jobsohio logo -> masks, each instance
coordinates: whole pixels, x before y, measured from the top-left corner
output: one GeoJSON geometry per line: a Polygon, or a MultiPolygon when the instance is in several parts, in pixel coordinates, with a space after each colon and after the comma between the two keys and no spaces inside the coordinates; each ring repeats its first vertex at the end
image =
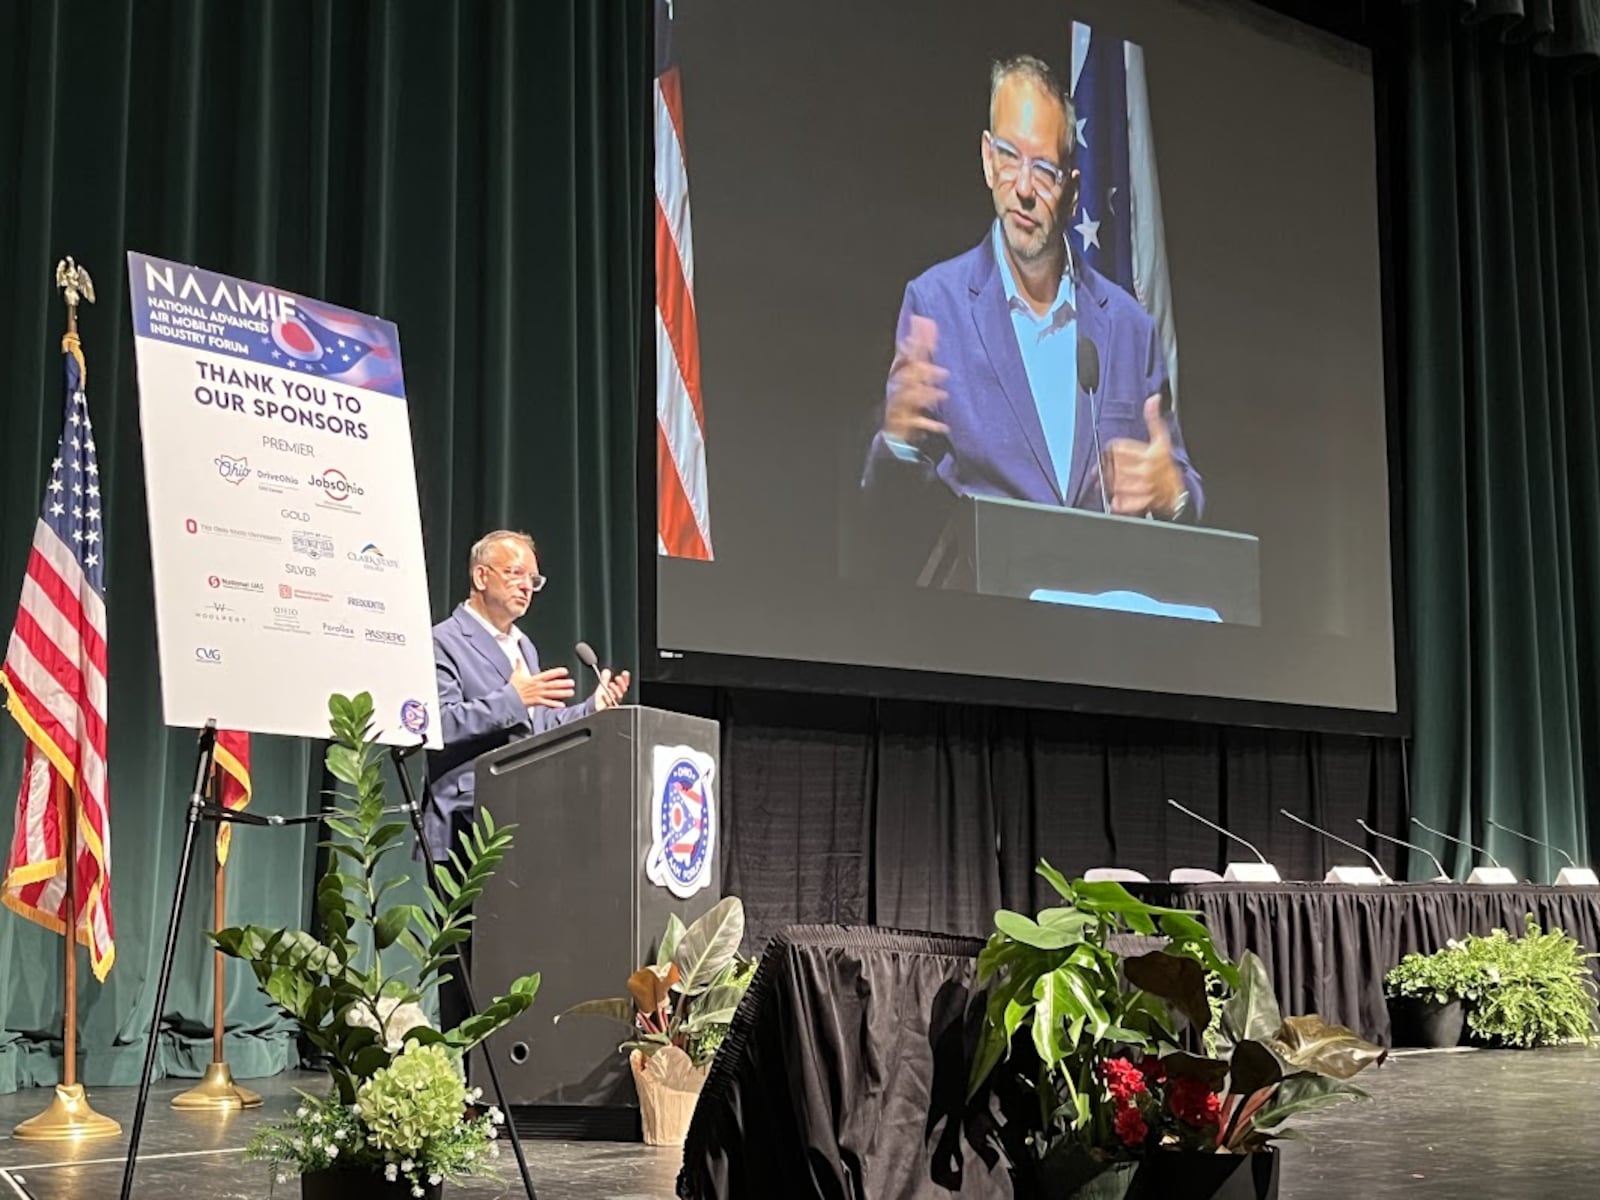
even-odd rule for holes
{"type": "Polygon", "coordinates": [[[350,481],[343,471],[336,468],[327,468],[319,475],[312,475],[309,480],[310,486],[323,491],[331,501],[345,503],[353,496],[364,496],[364,488],[350,481]]]}
{"type": "Polygon", "coordinates": [[[374,544],[369,542],[358,551],[347,551],[347,560],[360,563],[368,570],[382,572],[399,567],[398,561],[388,557],[374,544]]]}

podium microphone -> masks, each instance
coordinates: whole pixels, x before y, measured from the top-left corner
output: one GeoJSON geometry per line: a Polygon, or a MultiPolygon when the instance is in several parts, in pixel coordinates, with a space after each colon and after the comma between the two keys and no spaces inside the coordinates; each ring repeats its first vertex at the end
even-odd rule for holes
{"type": "Polygon", "coordinates": [[[1453,882],[1452,878],[1444,869],[1440,860],[1430,852],[1418,844],[1409,842],[1381,832],[1371,827],[1361,818],[1356,818],[1356,823],[1371,836],[1414,850],[1432,861],[1438,873],[1433,882],[1453,882]]]}
{"type": "Polygon", "coordinates": [[[1240,863],[1228,863],[1225,877],[1246,882],[1279,882],[1278,872],[1255,845],[1174,800],[1169,797],[1166,803],[1183,814],[1249,849],[1259,860],[1258,864],[1240,863]]]}
{"type": "MultiPolygon", "coordinates": [[[[1284,808],[1280,808],[1280,813],[1292,821],[1316,833],[1320,836],[1351,848],[1370,860],[1375,868],[1376,882],[1391,882],[1378,859],[1364,848],[1315,825],[1284,808]]],[[[1329,870],[1324,882],[1361,883],[1374,881],[1359,877],[1367,873],[1366,868],[1341,868],[1336,866],[1329,870]],[[1350,872],[1360,872],[1357,877],[1348,877],[1350,872]]]]}
{"type": "MultiPolygon", "coordinates": [[[[1101,378],[1100,360],[1096,345],[1086,337],[1080,336],[1077,342],[1077,363],[1078,385],[1088,396],[1091,408],[1091,424],[1096,454],[1096,478],[1102,502],[1102,511],[1109,514],[1111,510],[1105,484],[1103,451],[1098,423],[1098,394],[1101,378]]],[[[1067,502],[1072,503],[1069,496],[1067,502]]]]}
{"type": "Polygon", "coordinates": [[[1584,886],[1589,887],[1600,886],[1600,880],[1591,868],[1579,866],[1572,856],[1558,846],[1535,838],[1507,827],[1491,819],[1486,818],[1487,824],[1496,829],[1556,853],[1566,860],[1568,866],[1560,869],[1555,880],[1555,886],[1584,886]]]}
{"type": "Polygon", "coordinates": [[[585,641],[578,641],[575,647],[576,654],[581,662],[595,672],[597,676],[601,674],[597,656],[591,646],[585,641]]]}

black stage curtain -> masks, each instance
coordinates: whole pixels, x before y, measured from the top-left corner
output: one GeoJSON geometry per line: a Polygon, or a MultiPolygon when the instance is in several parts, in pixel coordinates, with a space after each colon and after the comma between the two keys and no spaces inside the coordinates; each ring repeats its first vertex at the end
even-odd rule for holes
{"type": "MultiPolygon", "coordinates": [[[[87,1083],[132,1082],[145,1036],[193,763],[193,734],[168,732],[161,721],[124,253],[130,248],[293,289],[396,320],[401,330],[434,614],[442,617],[464,592],[466,549],[486,529],[505,524],[534,532],[550,582],[526,625],[549,663],[580,669],[569,649],[580,635],[619,664],[636,656],[635,442],[649,145],[648,11],[644,3],[592,4],[585,0],[405,3],[355,0],[220,4],[197,0],[0,0],[0,503],[0,635],[9,627],[62,413],[61,306],[51,285],[56,258],[71,253],[94,273],[99,302],[82,313],[88,395],[102,462],[109,600],[109,762],[116,961],[107,984],[84,983],[80,1044],[87,1083]]],[[[59,1077],[61,940],[8,913],[0,914],[0,1092],[59,1077]]],[[[236,919],[295,926],[308,916],[312,863],[301,836],[244,830],[233,843],[229,914],[236,919]]],[[[162,1072],[198,1074],[210,1059],[209,850],[202,849],[163,1041],[162,1072]]],[[[232,971],[227,1013],[232,1065],[247,1077],[292,1066],[295,1047],[243,971],[232,971]]],[[[256,806],[265,811],[302,811],[321,784],[317,746],[263,737],[255,745],[256,806]]],[[[0,717],[0,844],[9,847],[22,741],[13,723],[0,717]]]]}
{"type": "MultiPolygon", "coordinates": [[[[1226,825],[1254,843],[1290,878],[1319,879],[1333,862],[1361,861],[1351,852],[1328,844],[1279,814],[1281,807],[1357,841],[1357,816],[1383,830],[1403,824],[1403,792],[1398,743],[1388,740],[944,704],[660,687],[649,699],[720,720],[725,794],[730,797],[723,853],[723,890],[743,897],[755,944],[790,922],[873,924],[986,936],[996,907],[1042,908],[1048,888],[1032,872],[1041,856],[1070,874],[1106,864],[1133,868],[1160,879],[1174,866],[1220,867],[1249,853],[1166,806],[1169,797],[1226,825]]],[[[1405,868],[1387,849],[1379,856],[1392,873],[1405,868]]]]}

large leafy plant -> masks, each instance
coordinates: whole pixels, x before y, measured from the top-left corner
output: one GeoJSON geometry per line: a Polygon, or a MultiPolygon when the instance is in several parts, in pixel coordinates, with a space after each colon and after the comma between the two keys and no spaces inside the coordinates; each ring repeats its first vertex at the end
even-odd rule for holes
{"type": "Polygon", "coordinates": [[[1035,1156],[1058,1164],[1048,1171],[1065,1188],[1135,1154],[1146,1132],[1131,1119],[1125,1065],[1175,1051],[1183,1027],[1200,1032],[1211,1022],[1206,979],[1213,974],[1231,988],[1239,982],[1236,968],[1221,957],[1196,913],[1146,904],[1115,882],[1070,881],[1045,861],[1037,870],[1062,901],[1031,916],[1004,909],[995,914],[996,929],[978,959],[978,985],[987,989],[984,1024],[969,1078],[969,1089],[1015,1084],[1032,1093],[1037,1106],[1028,1141],[1035,1156]],[[1112,942],[1141,936],[1166,938],[1165,947],[1126,957],[1112,942]]]}
{"type": "Polygon", "coordinates": [[[740,955],[745,923],[742,902],[736,897],[727,897],[687,926],[674,914],[660,940],[655,962],[638,968],[627,980],[628,996],[586,1001],[556,1017],[585,1014],[606,1016],[630,1026],[633,1035],[620,1046],[624,1052],[639,1051],[647,1058],[670,1046],[681,1050],[696,1068],[708,1064],[721,1042],[753,975],[757,963],[740,955]]]}
{"type": "Polygon", "coordinates": [[[410,823],[386,820],[381,758],[373,730],[373,701],[366,692],[350,698],[335,694],[329,701],[332,741],[326,753],[326,768],[342,784],[324,821],[335,836],[322,843],[330,855],[314,896],[321,936],[297,929],[236,926],[212,934],[220,951],[246,962],[269,999],[295,1022],[303,1036],[325,1056],[333,1090],[326,1102],[309,1097],[293,1122],[263,1132],[253,1149],[300,1171],[328,1166],[330,1136],[317,1131],[346,1112],[363,1134],[343,1150],[342,1163],[381,1169],[409,1162],[408,1179],[462,1170],[488,1149],[490,1122],[467,1116],[462,1105],[451,1127],[432,1140],[436,1162],[389,1147],[380,1131],[367,1128],[359,1113],[362,1099],[392,1093],[396,1082],[423,1069],[437,1075],[441,1053],[453,1064],[454,1090],[439,1081],[425,1095],[465,1095],[458,1057],[531,1006],[540,983],[537,973],[515,979],[509,990],[453,1029],[433,1029],[420,1008],[425,990],[448,980],[472,919],[471,907],[512,844],[511,826],[499,826],[482,810],[448,863],[434,866],[437,889],[424,889],[423,904],[401,899],[414,883],[385,860],[406,842],[410,823]],[[428,1047],[437,1051],[401,1062],[402,1056],[428,1047]]]}
{"type": "Polygon", "coordinates": [[[1237,985],[1222,1004],[1214,1056],[1200,1057],[1178,1051],[1162,1057],[1159,1072],[1165,1084],[1151,1117],[1158,1145],[1241,1153],[1263,1150],[1271,1139],[1294,1136],[1283,1124],[1289,1117],[1344,1100],[1365,1098],[1366,1094],[1348,1082],[1355,1074],[1384,1060],[1388,1052],[1341,1025],[1327,1023],[1318,1015],[1282,1016],[1264,963],[1253,952],[1246,952],[1239,961],[1237,985]]]}
{"type": "Polygon", "coordinates": [[[1531,913],[1526,915],[1523,935],[1519,938],[1500,928],[1485,937],[1470,936],[1463,941],[1463,954],[1484,981],[1466,1016],[1473,1037],[1494,1045],[1525,1048],[1593,1038],[1595,1030],[1595,983],[1588,962],[1595,957],[1560,929],[1543,930],[1531,913]]]}

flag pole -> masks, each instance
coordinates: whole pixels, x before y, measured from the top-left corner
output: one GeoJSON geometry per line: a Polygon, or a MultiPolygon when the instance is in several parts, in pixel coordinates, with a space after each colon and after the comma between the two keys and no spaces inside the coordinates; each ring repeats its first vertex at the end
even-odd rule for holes
{"type": "MultiPolygon", "coordinates": [[[[59,776],[56,781],[57,812],[62,823],[66,894],[63,1025],[63,1057],[62,1082],[56,1086],[54,1099],[43,1112],[18,1124],[12,1132],[17,1140],[74,1141],[117,1136],[122,1132],[119,1123],[93,1110],[77,1077],[77,926],[81,905],[77,868],[79,801],[75,792],[59,776]]],[[[77,340],[77,310],[80,299],[95,300],[89,275],[69,257],[57,265],[56,284],[63,292],[67,307],[67,338],[77,340]]]]}
{"type": "MultiPolygon", "coordinates": [[[[229,1112],[262,1105],[261,1096],[235,1083],[225,1052],[225,955],[217,949],[213,963],[213,1011],[214,1023],[212,1060],[201,1082],[174,1097],[170,1105],[176,1109],[194,1111],[229,1112]]],[[[226,862],[218,853],[215,874],[213,930],[221,930],[225,925],[226,862]]],[[[213,803],[221,806],[223,768],[214,764],[210,783],[213,803]]]]}

